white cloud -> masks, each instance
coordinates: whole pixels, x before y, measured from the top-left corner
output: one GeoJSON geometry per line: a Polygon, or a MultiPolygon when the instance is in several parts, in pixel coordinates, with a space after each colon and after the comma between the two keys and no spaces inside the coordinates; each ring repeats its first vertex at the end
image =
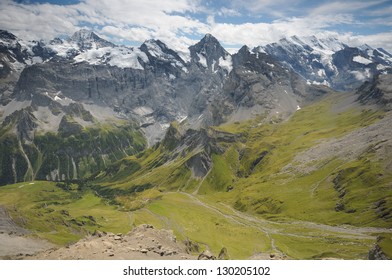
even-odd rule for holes
{"type": "MultiPolygon", "coordinates": [[[[185,49],[206,33],[211,33],[226,45],[235,46],[246,44],[251,47],[274,42],[285,36],[299,35],[334,34],[339,38],[359,44],[365,42],[372,46],[381,47],[392,51],[391,32],[387,32],[368,36],[333,32],[335,26],[358,24],[358,20],[352,12],[366,9],[372,7],[374,13],[370,16],[389,15],[381,10],[374,10],[374,5],[379,4],[386,1],[349,1],[333,2],[323,1],[321,5],[313,4],[313,8],[307,7],[301,13],[293,14],[294,9],[303,6],[304,0],[291,1],[289,6],[286,0],[252,0],[248,1],[232,0],[227,2],[225,7],[216,6],[213,2],[185,0],[147,0],[143,1],[129,0],[85,0],[79,4],[63,6],[50,4],[19,4],[9,0],[0,0],[0,8],[2,15],[0,19],[0,28],[8,30],[21,37],[28,39],[51,39],[60,35],[71,34],[86,24],[98,34],[117,43],[133,41],[138,42],[153,38],[160,39],[173,48],[185,49]],[[248,19],[239,13],[245,11],[254,15],[260,13],[273,15],[284,14],[292,16],[281,17],[271,22],[247,23],[235,24],[227,22],[216,22],[213,15],[242,17],[241,22],[248,19]]],[[[372,18],[372,23],[383,24],[380,18],[372,18]]],[[[384,26],[392,24],[388,19],[384,26]]]]}
{"type": "Polygon", "coordinates": [[[154,32],[153,31],[146,28],[140,27],[122,28],[114,26],[109,25],[102,28],[101,31],[102,34],[109,36],[108,38],[113,37],[128,38],[132,38],[133,41],[137,41],[141,42],[154,36],[154,32]]]}
{"type": "MultiPolygon", "coordinates": [[[[376,47],[381,47],[392,53],[392,31],[390,32],[386,32],[377,34],[369,35],[359,35],[347,36],[347,42],[352,44],[353,45],[360,45],[361,43],[365,43],[373,47],[378,48],[376,47]]],[[[344,38],[341,39],[344,40],[344,38]]]]}
{"type": "Polygon", "coordinates": [[[284,20],[277,20],[271,23],[251,23],[237,24],[217,23],[211,26],[211,33],[224,43],[231,45],[245,44],[251,47],[262,45],[269,43],[275,42],[286,36],[291,36],[295,35],[308,36],[324,32],[324,29],[332,25],[342,23],[348,23],[354,21],[350,15],[337,15],[331,16],[303,17],[301,18],[295,17],[284,20]]]}
{"type": "Polygon", "coordinates": [[[184,0],[153,0],[137,1],[115,0],[108,1],[102,0],[86,0],[78,4],[65,6],[49,4],[19,4],[9,0],[1,0],[0,7],[2,14],[0,21],[0,28],[8,30],[23,38],[30,39],[51,39],[60,35],[69,35],[79,29],[86,23],[100,35],[109,36],[116,42],[127,41],[142,41],[152,38],[158,38],[169,41],[178,46],[190,41],[184,35],[208,32],[208,26],[196,19],[185,15],[186,12],[198,12],[198,1],[184,0]]]}
{"type": "Polygon", "coordinates": [[[222,7],[218,12],[217,14],[220,16],[232,16],[230,17],[236,16],[240,16],[241,14],[240,12],[234,9],[231,9],[226,7],[222,7]]]}
{"type": "Polygon", "coordinates": [[[388,7],[384,7],[380,9],[377,9],[373,11],[369,12],[369,15],[374,16],[390,16],[392,13],[392,6],[388,7]]]}
{"type": "Polygon", "coordinates": [[[70,6],[68,7],[46,4],[39,4],[25,5],[16,3],[10,0],[2,0],[0,4],[1,15],[0,20],[0,27],[15,33],[16,35],[30,39],[36,39],[40,38],[47,39],[51,38],[65,32],[70,33],[74,32],[76,29],[77,20],[75,19],[78,15],[77,10],[70,6]]]}
{"type": "Polygon", "coordinates": [[[384,0],[382,1],[342,1],[328,2],[315,8],[311,11],[311,14],[318,15],[334,14],[339,13],[347,13],[347,12],[351,13],[355,11],[365,9],[382,3],[386,1],[384,0]]]}
{"type": "Polygon", "coordinates": [[[287,10],[291,10],[293,6],[295,6],[300,3],[304,1],[305,0],[291,0],[289,4],[287,0],[251,0],[247,1],[237,0],[231,0],[233,1],[229,1],[234,9],[244,9],[252,13],[269,12],[273,12],[274,9],[276,13],[280,10],[280,12],[284,12],[287,10]]]}

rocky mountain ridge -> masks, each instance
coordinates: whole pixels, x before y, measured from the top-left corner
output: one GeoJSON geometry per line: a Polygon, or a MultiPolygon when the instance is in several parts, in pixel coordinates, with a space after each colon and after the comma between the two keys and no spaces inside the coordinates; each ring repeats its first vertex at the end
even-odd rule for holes
{"type": "Polygon", "coordinates": [[[297,36],[293,36],[288,38],[284,38],[275,43],[270,44],[255,49],[255,51],[264,52],[270,55],[305,78],[309,83],[316,84],[323,84],[338,90],[353,90],[379,73],[390,73],[392,64],[392,55],[381,48],[374,48],[366,44],[358,47],[353,47],[343,43],[333,37],[329,38],[320,39],[314,36],[301,38],[297,36]]]}
{"type": "MultiPolygon", "coordinates": [[[[310,70],[303,71],[295,65],[289,65],[291,60],[281,58],[273,49],[280,50],[282,44],[289,50],[305,49],[301,56],[311,56],[307,60],[323,56],[311,55],[317,47],[332,56],[347,47],[334,40],[317,41],[314,37],[311,46],[302,44],[299,38],[283,41],[276,45],[251,50],[244,45],[236,54],[230,55],[213,36],[208,34],[196,44],[190,47],[188,56],[172,49],[159,40],[148,40],[138,48],[118,46],[103,39],[92,32],[82,29],[67,39],[55,39],[49,42],[26,42],[6,31],[0,32],[0,118],[2,134],[1,142],[4,148],[2,156],[2,182],[7,183],[35,179],[70,179],[90,175],[109,163],[140,150],[144,145],[143,140],[152,145],[163,138],[172,121],[176,121],[191,129],[207,128],[212,125],[247,120],[259,115],[265,115],[275,119],[285,119],[308,103],[331,91],[328,87],[321,85],[315,80],[303,79],[310,70]],[[68,142],[65,146],[52,147],[50,155],[43,144],[55,137],[59,143],[68,142]],[[75,147],[84,147],[88,141],[89,148],[82,152],[75,151],[75,147]],[[103,141],[96,138],[103,135],[112,135],[115,131],[121,135],[105,136],[103,141]],[[6,143],[13,143],[14,149],[6,150],[6,143]]],[[[372,63],[375,69],[388,66],[388,56],[384,52],[385,59],[372,63]]],[[[340,69],[355,64],[349,57],[347,64],[343,61],[340,69]]],[[[339,69],[333,65],[331,69],[339,69]]]]}

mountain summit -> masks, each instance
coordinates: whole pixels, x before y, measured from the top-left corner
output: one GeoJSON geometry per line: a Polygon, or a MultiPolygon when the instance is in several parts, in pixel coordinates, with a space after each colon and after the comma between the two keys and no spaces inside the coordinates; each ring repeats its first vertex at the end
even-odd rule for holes
{"type": "Polygon", "coordinates": [[[106,47],[115,47],[116,45],[110,42],[103,39],[97,35],[93,32],[85,29],[81,29],[73,34],[70,38],[71,42],[74,42],[83,50],[94,48],[96,49],[106,47]]]}
{"type": "Polygon", "coordinates": [[[204,67],[209,69],[210,71],[214,71],[220,66],[222,60],[226,62],[230,61],[230,54],[224,49],[216,38],[210,34],[207,34],[196,44],[190,47],[189,48],[191,56],[191,60],[196,63],[204,67]]]}

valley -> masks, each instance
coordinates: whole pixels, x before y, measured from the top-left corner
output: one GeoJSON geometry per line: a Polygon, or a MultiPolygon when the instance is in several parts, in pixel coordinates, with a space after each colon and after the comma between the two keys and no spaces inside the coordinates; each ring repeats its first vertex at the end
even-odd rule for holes
{"type": "MultiPolygon", "coordinates": [[[[327,142],[326,139],[341,139],[361,129],[371,127],[382,122],[389,123],[390,113],[356,111],[351,108],[317,127],[313,125],[311,133],[307,133],[309,126],[309,115],[315,116],[314,110],[318,111],[322,119],[327,120],[326,116],[340,100],[349,98],[341,93],[299,110],[291,119],[279,123],[259,125],[262,120],[215,127],[216,131],[245,134],[257,137],[264,133],[263,142],[253,147],[254,139],[248,142],[219,142],[226,150],[223,154],[212,156],[211,170],[202,178],[193,177],[190,170],[186,171],[184,162],[193,154],[201,153],[203,148],[194,143],[195,148],[182,158],[177,150],[169,150],[163,145],[170,140],[166,138],[159,147],[151,148],[137,157],[125,158],[84,186],[80,182],[71,184],[35,182],[32,186],[25,187],[22,183],[1,188],[1,205],[18,210],[11,213],[16,221],[24,221],[24,226],[39,236],[58,244],[68,244],[95,230],[126,233],[136,225],[151,224],[158,228],[171,229],[180,241],[191,240],[217,254],[225,246],[231,258],[238,259],[264,257],[272,255],[277,258],[302,259],[326,258],[365,259],[378,239],[386,241],[385,252],[389,253],[388,245],[392,236],[389,213],[381,218],[372,202],[384,198],[389,209],[390,190],[388,173],[379,178],[379,162],[374,161],[375,152],[358,151],[358,155],[345,156],[346,161],[335,159],[336,153],[323,152],[324,159],[317,154],[318,167],[302,167],[304,154],[312,154],[312,146],[327,142]],[[353,177],[357,182],[355,186],[348,185],[349,197],[341,198],[334,186],[335,177],[351,166],[353,174],[364,165],[355,158],[360,155],[369,161],[359,177],[353,177]],[[275,148],[256,165],[265,164],[265,169],[248,164],[256,162],[243,157],[257,157],[256,151],[262,151],[258,145],[275,148]],[[371,197],[360,193],[369,191],[365,183],[374,180],[371,197]],[[347,201],[346,208],[338,211],[335,205],[347,201]],[[239,159],[239,153],[251,148],[248,154],[239,159]],[[275,163],[267,166],[263,159],[275,163]],[[287,149],[297,151],[287,155],[287,149]],[[301,131],[301,121],[306,123],[301,131]],[[168,159],[163,164],[162,157],[168,159]]],[[[369,146],[380,141],[377,137],[386,132],[379,129],[377,135],[367,140],[369,146]]],[[[342,147],[337,152],[345,153],[342,147]]],[[[352,148],[345,152],[353,152],[352,148]]]]}

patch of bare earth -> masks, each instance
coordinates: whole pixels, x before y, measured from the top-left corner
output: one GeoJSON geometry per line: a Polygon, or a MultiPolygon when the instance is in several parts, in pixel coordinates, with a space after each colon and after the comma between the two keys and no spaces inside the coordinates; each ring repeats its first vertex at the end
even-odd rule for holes
{"type": "Polygon", "coordinates": [[[54,246],[46,241],[38,239],[33,238],[28,236],[29,232],[16,224],[9,215],[7,209],[0,207],[0,259],[19,258],[35,254],[41,251],[47,250],[54,246]]]}
{"type": "Polygon", "coordinates": [[[105,260],[109,259],[120,260],[132,260],[187,259],[195,259],[198,257],[187,253],[186,247],[182,242],[178,242],[172,232],[164,229],[156,229],[149,225],[142,225],[137,227],[127,234],[119,234],[107,233],[96,231],[93,236],[88,236],[74,244],[62,248],[49,250],[40,253],[36,255],[27,257],[27,259],[73,260],[77,259],[98,260],[105,260]]]}

